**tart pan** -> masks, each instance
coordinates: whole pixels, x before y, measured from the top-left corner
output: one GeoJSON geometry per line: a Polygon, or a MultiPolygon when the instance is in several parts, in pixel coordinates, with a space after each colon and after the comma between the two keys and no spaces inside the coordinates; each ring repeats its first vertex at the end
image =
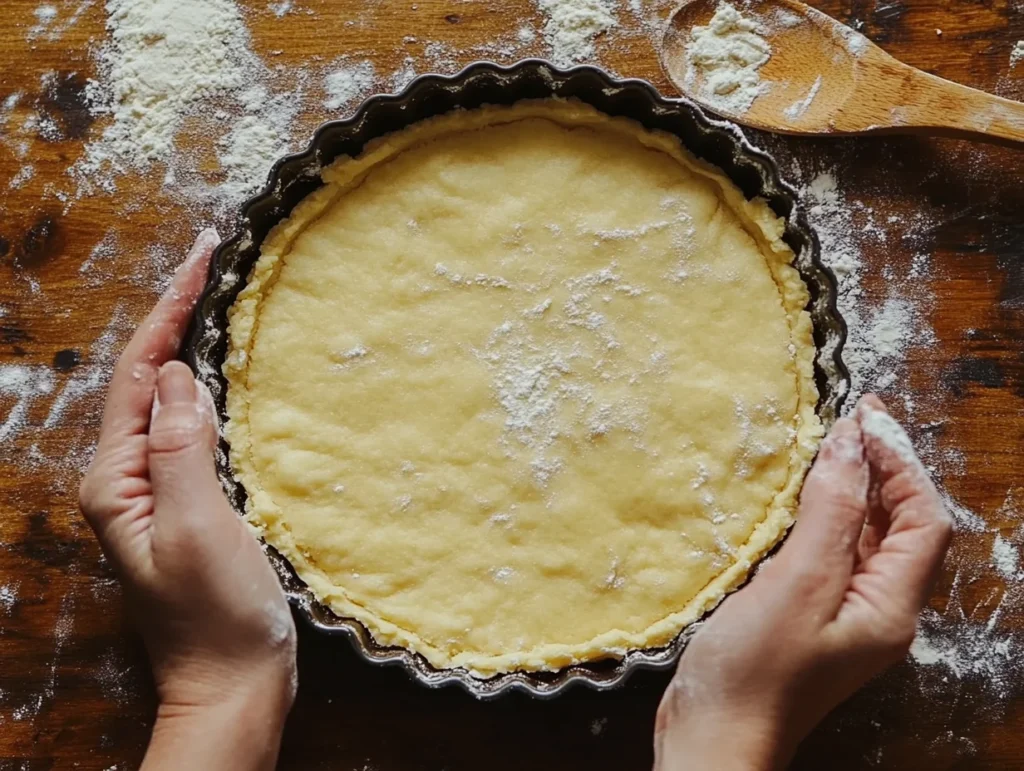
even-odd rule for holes
{"type": "MultiPolygon", "coordinates": [[[[840,356],[847,329],[836,308],[835,278],[820,258],[820,246],[793,187],[782,181],[777,164],[768,154],[752,146],[735,124],[714,120],[689,100],[664,98],[647,81],[617,79],[599,68],[584,66],[562,70],[543,60],[527,59],[506,67],[487,62],[473,63],[454,76],[426,75],[416,78],[400,94],[372,96],[350,117],[320,126],[306,150],[279,160],[271,170],[266,188],[243,205],[236,233],[219,245],[213,256],[208,283],[199,303],[182,355],[211,390],[224,421],[226,383],[221,371],[226,353],[226,313],[245,283],[269,230],[292,211],[296,204],[321,185],[320,170],[338,157],[358,154],[367,142],[421,120],[460,108],[471,109],[486,104],[511,104],[519,100],[556,97],[579,99],[610,115],[635,119],[646,127],[675,134],[691,152],[723,170],[748,197],[763,196],[778,215],[786,218],[785,239],[797,254],[796,265],[808,287],[817,349],[816,380],[820,395],[816,411],[827,428],[835,421],[850,380],[840,356]]],[[[298,616],[324,634],[347,636],[363,659],[373,663],[399,665],[427,687],[458,685],[483,700],[516,690],[547,699],[578,683],[602,691],[621,685],[634,669],[666,669],[675,663],[700,623],[685,628],[668,647],[628,652],[624,658],[571,666],[554,673],[509,673],[482,680],[461,669],[439,670],[405,648],[379,646],[360,622],[340,617],[319,602],[274,548],[264,547],[298,616]]],[[[218,472],[230,501],[239,513],[245,511],[246,492],[233,477],[223,440],[217,452],[218,472]]]]}

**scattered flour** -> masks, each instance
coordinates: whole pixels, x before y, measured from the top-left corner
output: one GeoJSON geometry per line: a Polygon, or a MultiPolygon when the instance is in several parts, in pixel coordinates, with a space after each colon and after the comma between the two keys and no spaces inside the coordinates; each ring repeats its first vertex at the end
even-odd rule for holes
{"type": "Polygon", "coordinates": [[[34,11],[34,15],[37,23],[31,28],[27,34],[27,38],[31,40],[43,34],[52,24],[58,15],[58,9],[53,5],[44,4],[37,7],[34,11]]]}
{"type": "Polygon", "coordinates": [[[34,177],[36,172],[35,167],[30,164],[25,164],[20,167],[18,171],[11,179],[8,184],[9,189],[16,189],[21,187],[34,177]]]}
{"type": "Polygon", "coordinates": [[[72,4],[69,0],[65,0],[61,8],[51,4],[44,4],[37,7],[34,12],[36,22],[27,32],[26,39],[31,42],[39,38],[51,41],[59,40],[67,30],[76,25],[84,13],[95,4],[97,0],[79,0],[70,14],[66,12],[72,4]]]}
{"type": "Polygon", "coordinates": [[[137,684],[132,680],[133,668],[125,663],[122,652],[115,648],[111,648],[103,654],[98,666],[94,669],[93,674],[105,697],[122,707],[126,706],[132,702],[134,695],[138,693],[137,684]]]}
{"type": "Polygon", "coordinates": [[[786,108],[784,114],[789,118],[793,120],[801,118],[807,111],[817,96],[822,85],[823,79],[821,75],[819,75],[805,97],[786,108]]]}
{"type": "Polygon", "coordinates": [[[103,281],[113,278],[113,273],[109,268],[114,259],[119,253],[117,232],[112,230],[105,234],[101,240],[95,245],[88,256],[79,267],[79,273],[87,277],[91,286],[101,285],[103,281]]]}
{"type": "Polygon", "coordinates": [[[87,396],[98,392],[105,388],[112,373],[115,362],[130,322],[123,308],[119,306],[115,310],[111,320],[101,334],[93,343],[90,350],[90,364],[79,369],[69,378],[52,403],[43,424],[44,429],[55,429],[62,421],[67,410],[74,405],[78,404],[87,396]]]}
{"type": "Polygon", "coordinates": [[[86,144],[84,157],[69,170],[79,185],[78,195],[115,191],[117,176],[132,171],[148,171],[155,162],[168,166],[164,184],[170,186],[194,169],[179,169],[173,164],[188,163],[187,154],[179,152],[179,136],[186,120],[192,117],[235,119],[229,132],[218,141],[218,156],[225,178],[219,186],[193,191],[196,197],[231,208],[257,189],[274,160],[286,151],[290,125],[298,106],[294,94],[272,94],[257,81],[270,77],[264,63],[252,52],[249,33],[239,8],[230,0],[106,0],[108,38],[98,54],[102,79],[90,83],[88,92],[92,113],[113,118],[98,140],[86,144]],[[215,112],[210,105],[226,105],[215,112]]]}
{"type": "Polygon", "coordinates": [[[1016,42],[1010,54],[1010,65],[1011,69],[1015,68],[1021,61],[1024,61],[1024,39],[1016,42]]]}
{"type": "Polygon", "coordinates": [[[745,17],[730,4],[722,2],[707,27],[694,27],[686,50],[688,63],[686,82],[689,87],[697,85],[698,75],[702,78],[700,94],[712,107],[731,114],[743,114],[768,87],[760,81],[759,69],[771,58],[771,46],[759,33],[764,31],[757,22],[745,17]]]}
{"type": "Polygon", "coordinates": [[[490,570],[491,574],[494,580],[500,583],[506,583],[513,579],[516,575],[516,571],[512,568],[507,566],[503,566],[490,570]]]}
{"type": "Polygon", "coordinates": [[[110,110],[115,121],[104,131],[101,143],[88,145],[86,160],[79,168],[84,173],[96,171],[108,164],[129,166],[144,171],[155,161],[166,162],[174,151],[176,135],[186,115],[201,101],[219,97],[246,84],[238,54],[248,50],[248,35],[237,6],[226,0],[107,0],[109,38],[100,55],[109,106],[101,99],[100,83],[92,88],[96,111],[110,110]]]}
{"type": "Polygon", "coordinates": [[[391,77],[389,81],[392,92],[397,93],[403,90],[417,75],[416,60],[412,57],[406,57],[400,67],[391,77]]]}
{"type": "Polygon", "coordinates": [[[804,18],[798,14],[783,8],[779,8],[772,14],[772,23],[778,28],[783,30],[796,28],[804,23],[804,18]]]}
{"type": "Polygon", "coordinates": [[[29,416],[29,411],[34,401],[38,398],[52,393],[56,384],[54,373],[46,366],[0,365],[0,403],[14,399],[15,403],[10,409],[0,427],[0,443],[13,437],[23,429],[29,416]]]}
{"type": "Polygon", "coordinates": [[[218,142],[220,164],[226,175],[224,181],[209,194],[217,200],[224,202],[225,206],[240,202],[256,191],[260,185],[266,182],[272,163],[285,153],[289,146],[290,135],[287,128],[294,117],[297,107],[288,95],[268,96],[262,87],[255,87],[256,99],[253,104],[259,106],[236,121],[229,133],[218,142]]]}
{"type": "Polygon", "coordinates": [[[991,558],[993,567],[1006,579],[1014,579],[1018,578],[1019,554],[1017,547],[998,533],[994,538],[991,558]]]}
{"type": "Polygon", "coordinates": [[[940,494],[947,510],[953,518],[954,527],[957,532],[974,533],[985,533],[989,528],[987,522],[980,516],[958,502],[947,492],[940,489],[940,494]]]}
{"type": "Polygon", "coordinates": [[[324,80],[324,90],[327,96],[323,106],[329,110],[337,110],[349,106],[356,98],[364,95],[370,91],[374,85],[376,79],[376,75],[372,62],[366,60],[346,67],[342,67],[327,74],[324,80]]]}
{"type": "Polygon", "coordinates": [[[18,585],[9,584],[0,587],[0,609],[5,613],[10,613],[18,601],[18,585]]]}
{"type": "Polygon", "coordinates": [[[855,57],[861,56],[867,49],[871,42],[862,34],[853,29],[837,23],[836,27],[848,50],[855,57]]]}
{"type": "Polygon", "coordinates": [[[909,655],[919,666],[941,668],[958,681],[975,679],[1000,698],[1006,698],[1015,686],[1017,662],[1021,660],[1022,647],[1012,636],[998,631],[996,625],[1000,613],[994,612],[985,623],[972,622],[966,619],[941,615],[928,608],[922,614],[917,634],[909,655]]]}
{"type": "Polygon", "coordinates": [[[866,229],[855,224],[854,210],[840,193],[836,175],[829,170],[816,175],[804,188],[803,195],[810,206],[808,214],[819,237],[823,262],[833,270],[838,284],[837,306],[849,329],[843,356],[851,377],[851,389],[844,404],[847,411],[853,408],[860,396],[869,391],[883,391],[900,381],[904,374],[906,353],[912,345],[928,345],[934,341],[934,333],[922,319],[920,302],[902,290],[896,282],[890,282],[889,294],[879,303],[867,304],[861,284],[864,267],[860,241],[866,229]]]}
{"type": "Polygon", "coordinates": [[[553,60],[556,65],[565,66],[593,57],[595,52],[594,43],[595,38],[617,26],[616,10],[617,0],[535,0],[537,6],[547,19],[541,34],[551,47],[553,60]]]}
{"type": "Polygon", "coordinates": [[[280,18],[286,15],[292,11],[294,7],[294,0],[280,0],[277,2],[270,2],[267,7],[276,17],[280,18]]]}

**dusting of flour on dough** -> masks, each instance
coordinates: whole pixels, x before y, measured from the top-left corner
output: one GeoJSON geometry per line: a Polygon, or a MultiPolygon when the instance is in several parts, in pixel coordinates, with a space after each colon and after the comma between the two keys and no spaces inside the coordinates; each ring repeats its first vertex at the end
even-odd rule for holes
{"type": "MultiPolygon", "coordinates": [[[[617,429],[640,435],[646,422],[646,406],[635,400],[602,401],[584,373],[596,370],[604,380],[637,383],[644,377],[657,373],[657,367],[638,369],[623,365],[613,353],[620,347],[613,322],[595,308],[594,300],[608,291],[623,299],[639,296],[637,288],[625,282],[616,263],[605,268],[564,281],[569,297],[554,309],[549,298],[525,308],[495,328],[477,355],[493,373],[495,394],[505,413],[506,449],[516,455],[516,448],[526,449],[535,482],[543,488],[565,463],[555,447],[559,437],[573,434],[577,425],[583,425],[591,438],[602,437],[617,429]],[[533,333],[543,327],[558,330],[557,344],[540,345],[533,333]]],[[[458,284],[471,281],[436,268],[434,273],[458,284]]],[[[653,349],[647,359],[658,359],[653,349]]]]}

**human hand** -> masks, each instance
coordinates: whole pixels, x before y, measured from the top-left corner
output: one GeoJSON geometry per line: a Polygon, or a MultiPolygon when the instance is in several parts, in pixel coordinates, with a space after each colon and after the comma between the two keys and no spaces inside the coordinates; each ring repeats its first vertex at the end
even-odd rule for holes
{"type": "Polygon", "coordinates": [[[682,769],[776,769],[785,767],[800,742],[827,713],[882,670],[905,656],[913,640],[919,612],[927,600],[951,537],[953,523],[908,438],[875,396],[862,398],[853,418],[840,419],[824,442],[804,485],[798,521],[786,543],[743,590],[728,598],[690,642],[659,707],[655,734],[656,770],[682,769]]]}
{"type": "MultiPolygon", "coordinates": [[[[111,381],[96,455],[81,485],[80,507],[119,574],[151,661],[160,702],[156,729],[146,768],[160,764],[152,760],[161,736],[181,735],[178,726],[202,724],[202,734],[230,749],[229,735],[241,719],[249,724],[251,745],[268,742],[263,754],[273,763],[284,718],[293,701],[295,689],[295,629],[288,605],[276,576],[252,534],[228,504],[215,472],[213,453],[217,441],[216,412],[210,392],[195,380],[187,365],[173,360],[204,282],[210,257],[219,239],[214,230],[203,231],[167,291],[140,327],[119,359],[111,381]]],[[[185,763],[181,746],[167,750],[168,767],[266,767],[216,763],[215,756],[200,753],[203,762],[185,763]]],[[[191,743],[199,751],[202,739],[191,743]]],[[[169,739],[162,745],[183,744],[169,739]]]]}

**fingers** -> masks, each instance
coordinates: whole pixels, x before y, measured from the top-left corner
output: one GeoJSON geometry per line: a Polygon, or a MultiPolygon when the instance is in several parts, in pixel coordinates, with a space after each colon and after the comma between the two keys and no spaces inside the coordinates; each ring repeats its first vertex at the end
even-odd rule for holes
{"type": "Polygon", "coordinates": [[[222,500],[223,493],[215,472],[213,453],[216,436],[211,400],[209,404],[187,365],[176,361],[165,364],[159,371],[157,386],[159,405],[155,412],[148,436],[149,467],[154,499],[154,514],[159,528],[161,519],[169,517],[182,520],[198,509],[207,510],[213,506],[196,505],[222,500]]]}
{"type": "Polygon", "coordinates": [[[874,580],[862,580],[864,586],[877,587],[879,597],[902,611],[916,615],[927,600],[951,538],[952,522],[937,491],[916,454],[907,433],[885,411],[876,397],[862,399],[857,408],[857,417],[862,428],[866,454],[878,493],[881,516],[888,516],[888,523],[876,523],[886,530],[874,553],[865,560],[860,572],[874,580]]]}
{"type": "Polygon", "coordinates": [[[164,363],[176,356],[196,301],[205,283],[210,258],[220,238],[215,230],[208,229],[201,232],[185,260],[176,272],[171,285],[139,328],[120,357],[111,380],[100,435],[100,445],[125,436],[144,433],[149,424],[153,390],[157,372],[164,363]]]}
{"type": "Polygon", "coordinates": [[[773,562],[777,571],[783,571],[799,583],[813,584],[802,588],[821,592],[829,599],[827,613],[838,609],[854,567],[857,545],[867,512],[868,467],[860,428],[856,421],[844,417],[838,421],[821,445],[818,457],[807,476],[802,493],[798,520],[792,534],[773,562]]]}

